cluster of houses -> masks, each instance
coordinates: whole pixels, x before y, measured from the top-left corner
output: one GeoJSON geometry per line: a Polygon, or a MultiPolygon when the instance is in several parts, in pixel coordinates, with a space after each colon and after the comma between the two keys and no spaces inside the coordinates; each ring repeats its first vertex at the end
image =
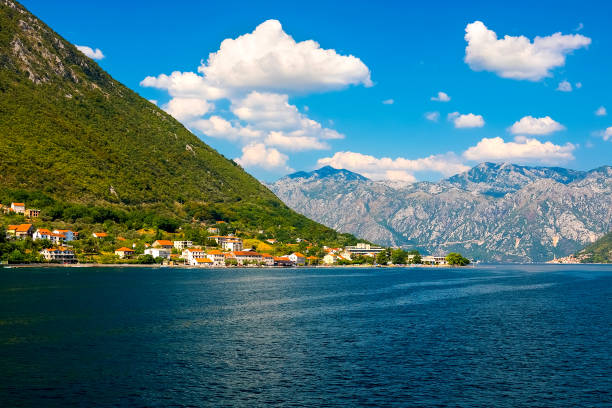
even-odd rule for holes
{"type": "MultiPolygon", "coordinates": [[[[145,244],[144,254],[169,261],[182,262],[188,265],[197,266],[211,266],[215,267],[228,265],[301,266],[322,263],[326,265],[333,265],[343,261],[350,261],[358,257],[369,257],[374,258],[386,248],[365,243],[359,243],[354,246],[347,246],[343,248],[332,248],[324,247],[325,255],[321,260],[314,256],[306,256],[299,252],[294,252],[289,255],[279,257],[264,253],[259,253],[252,249],[245,249],[241,238],[231,235],[212,235],[208,237],[215,241],[221,249],[207,249],[195,246],[193,242],[188,240],[173,241],[167,240],[156,240],[151,245],[145,244]]],[[[57,229],[51,230],[43,228],[34,229],[32,224],[8,225],[7,236],[22,239],[29,237],[35,240],[48,240],[56,247],[45,249],[39,253],[48,261],[67,263],[73,263],[77,261],[73,250],[65,246],[69,242],[79,239],[79,233],[68,229],[57,229]]],[[[5,213],[11,213],[22,214],[30,218],[39,216],[40,210],[26,209],[25,203],[12,203],[10,207],[0,206],[5,213]]],[[[136,243],[130,248],[125,246],[118,248],[113,252],[121,259],[132,259],[136,257],[136,243]]],[[[444,256],[423,256],[422,263],[437,264],[447,264],[444,256]]],[[[104,232],[92,232],[93,238],[100,239],[108,238],[108,234],[104,232]]],[[[215,227],[209,227],[207,232],[218,234],[219,229],[215,227]]],[[[276,239],[267,239],[266,242],[272,245],[276,244],[276,239]]],[[[117,237],[118,241],[125,241],[125,238],[117,237]]],[[[409,259],[415,255],[408,255],[409,259]]]]}

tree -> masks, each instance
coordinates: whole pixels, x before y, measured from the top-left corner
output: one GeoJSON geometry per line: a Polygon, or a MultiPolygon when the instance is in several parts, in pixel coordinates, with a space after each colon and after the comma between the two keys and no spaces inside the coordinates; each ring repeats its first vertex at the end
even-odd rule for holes
{"type": "Polygon", "coordinates": [[[452,252],[454,253],[450,253],[446,256],[446,260],[449,265],[464,266],[469,264],[471,262],[466,258],[461,255],[461,254],[452,252]]]}
{"type": "Polygon", "coordinates": [[[387,250],[383,250],[377,255],[376,260],[377,263],[382,265],[386,265],[389,261],[389,256],[387,250]]]}
{"type": "Polygon", "coordinates": [[[397,249],[392,251],[391,256],[391,261],[392,263],[397,265],[401,264],[405,264],[407,259],[407,254],[404,250],[400,249],[397,249]]]}

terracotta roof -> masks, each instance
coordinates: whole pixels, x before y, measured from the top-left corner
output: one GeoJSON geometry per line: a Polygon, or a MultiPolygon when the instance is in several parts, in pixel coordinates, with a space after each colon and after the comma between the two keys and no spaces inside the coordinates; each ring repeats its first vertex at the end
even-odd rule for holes
{"type": "Polygon", "coordinates": [[[296,255],[298,257],[305,258],[305,255],[302,254],[298,252],[296,252],[292,255],[296,255]]]}
{"type": "Polygon", "coordinates": [[[284,261],[291,262],[291,260],[289,258],[285,257],[274,257],[274,260],[277,261],[284,261]]]}
{"type": "Polygon", "coordinates": [[[213,250],[206,252],[211,255],[223,255],[223,252],[219,250],[213,250]]]}
{"type": "Polygon", "coordinates": [[[261,257],[268,258],[273,258],[270,254],[265,253],[261,255],[263,256],[261,257]]]}
{"type": "Polygon", "coordinates": [[[38,228],[36,232],[38,232],[40,234],[44,234],[48,235],[51,234],[51,231],[47,229],[42,228],[38,228]]]}
{"type": "Polygon", "coordinates": [[[15,230],[20,226],[18,225],[9,225],[7,228],[7,230],[15,230]]]}
{"type": "Polygon", "coordinates": [[[185,250],[185,251],[192,252],[204,252],[204,250],[197,248],[188,248],[186,249],[185,250]]]}
{"type": "Polygon", "coordinates": [[[235,255],[244,256],[248,255],[255,256],[260,256],[262,255],[256,252],[250,251],[235,251],[233,252],[235,255]]]}
{"type": "Polygon", "coordinates": [[[126,241],[126,239],[122,237],[117,237],[117,240],[122,241],[126,241]]]}
{"type": "Polygon", "coordinates": [[[153,243],[155,244],[156,243],[160,245],[166,245],[173,246],[173,242],[169,240],[157,240],[153,243]]]}
{"type": "Polygon", "coordinates": [[[201,263],[212,263],[213,261],[209,260],[211,259],[205,258],[196,258],[196,262],[201,263]]]}
{"type": "Polygon", "coordinates": [[[94,232],[93,234],[98,237],[107,237],[108,235],[107,233],[103,232],[94,232]]]}
{"type": "Polygon", "coordinates": [[[54,233],[50,233],[49,235],[54,237],[58,237],[65,238],[65,235],[63,234],[54,233]]]}
{"type": "Polygon", "coordinates": [[[25,203],[12,203],[13,206],[25,206],[25,203]]]}
{"type": "Polygon", "coordinates": [[[122,247],[114,251],[117,252],[133,252],[135,251],[131,249],[126,247],[122,247]]]}
{"type": "Polygon", "coordinates": [[[21,225],[17,226],[16,232],[27,232],[32,226],[32,224],[19,224],[21,225]]]}

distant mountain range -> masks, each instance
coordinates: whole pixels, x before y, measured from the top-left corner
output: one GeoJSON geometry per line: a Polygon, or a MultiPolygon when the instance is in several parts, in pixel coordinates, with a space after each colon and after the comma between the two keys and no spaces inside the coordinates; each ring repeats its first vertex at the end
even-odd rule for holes
{"type": "Polygon", "coordinates": [[[571,254],[596,240],[612,228],[612,167],[606,166],[588,171],[579,171],[555,167],[532,167],[509,164],[483,163],[465,172],[438,182],[421,182],[400,186],[370,180],[353,172],[326,167],[312,172],[299,172],[282,178],[269,186],[274,193],[289,206],[299,212],[339,231],[351,233],[379,244],[412,247],[436,254],[457,251],[480,260],[494,262],[538,262],[571,254]]]}

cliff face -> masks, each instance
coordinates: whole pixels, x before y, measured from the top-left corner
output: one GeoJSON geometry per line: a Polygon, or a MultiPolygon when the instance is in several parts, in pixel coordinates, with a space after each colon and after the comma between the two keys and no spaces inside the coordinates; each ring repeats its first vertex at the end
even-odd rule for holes
{"type": "Polygon", "coordinates": [[[456,251],[484,261],[507,262],[537,262],[568,255],[594,241],[609,230],[612,224],[612,167],[608,166],[584,172],[560,168],[532,167],[504,164],[483,163],[466,172],[436,183],[423,182],[397,188],[380,182],[328,172],[323,177],[314,172],[285,177],[269,186],[279,198],[297,211],[340,231],[348,232],[377,243],[421,248],[433,253],[456,251]]]}

